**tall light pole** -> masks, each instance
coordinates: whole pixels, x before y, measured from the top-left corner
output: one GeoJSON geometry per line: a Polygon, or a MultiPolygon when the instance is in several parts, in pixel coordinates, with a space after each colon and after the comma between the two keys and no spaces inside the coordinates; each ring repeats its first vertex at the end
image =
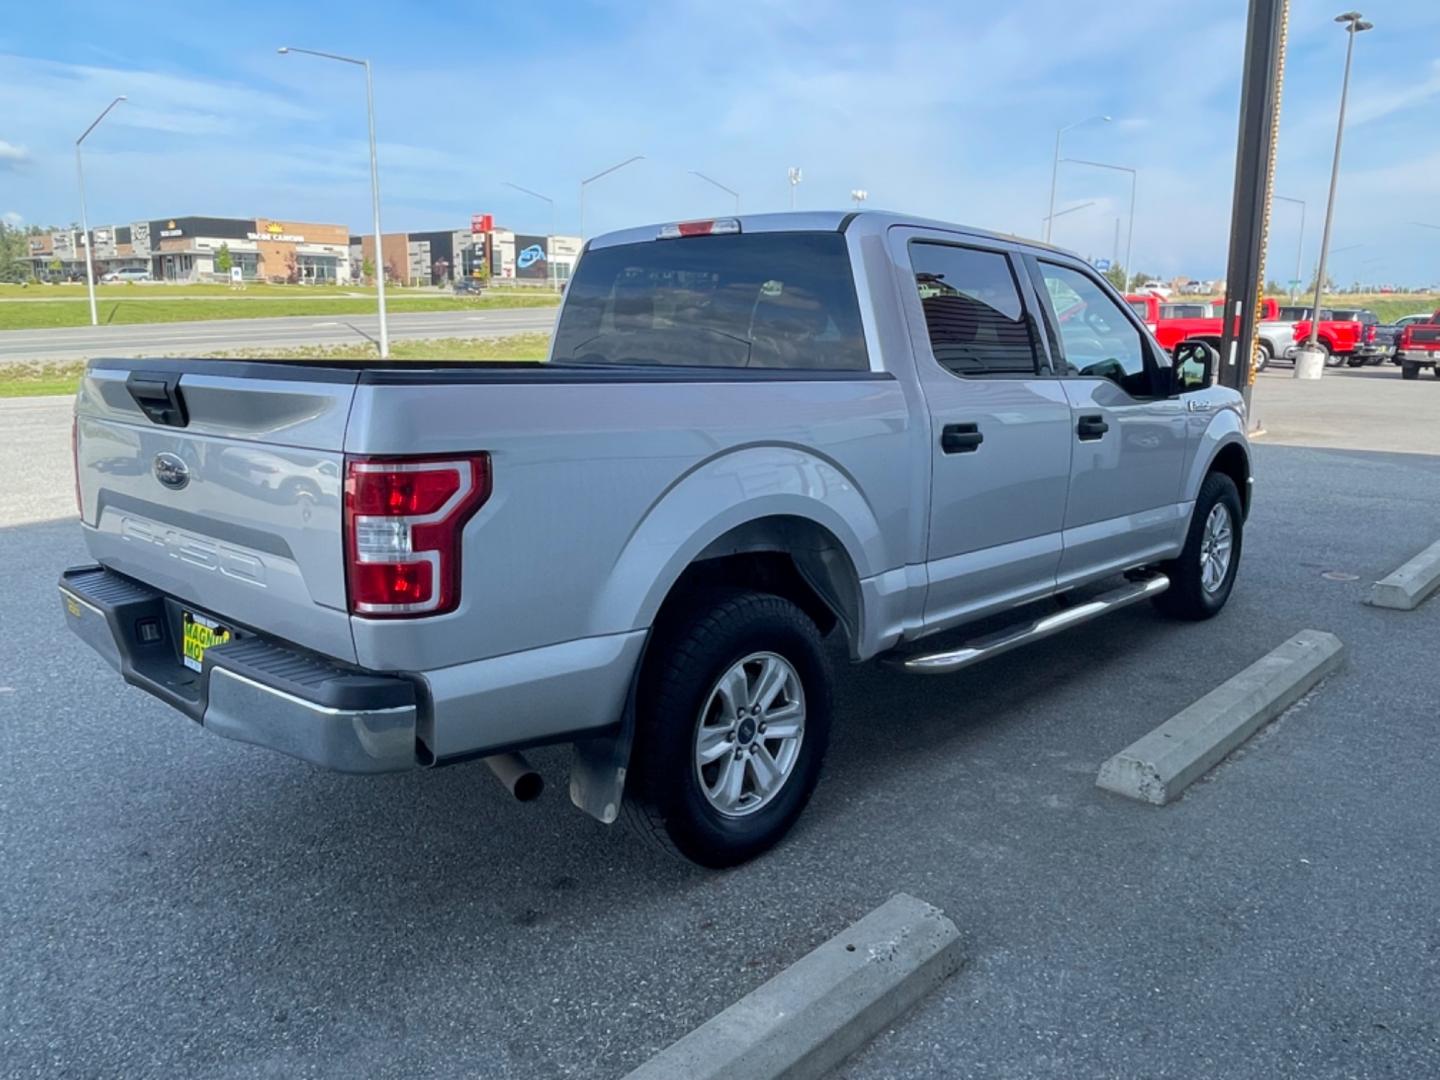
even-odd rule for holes
{"type": "Polygon", "coordinates": [[[1042,218],[1042,230],[1044,230],[1048,222],[1056,218],[1088,208],[1096,204],[1092,200],[1056,212],[1052,215],[1042,218]]]}
{"type": "Polygon", "coordinates": [[[98,326],[98,314],[95,289],[93,260],[85,198],[81,144],[90,133],[117,104],[127,101],[127,96],[121,95],[116,97],[85,130],[76,140],[75,145],[77,174],[81,211],[82,240],[86,255],[86,277],[91,320],[92,326],[98,326]]]}
{"type": "Polygon", "coordinates": [[[1300,209],[1300,219],[1299,240],[1297,244],[1297,258],[1294,285],[1291,290],[1291,300],[1295,299],[1299,288],[1303,287],[1302,269],[1303,263],[1303,249],[1306,213],[1306,204],[1303,200],[1277,195],[1272,196],[1277,200],[1299,205],[1300,209]]]}
{"type": "Polygon", "coordinates": [[[547,275],[550,279],[552,285],[556,285],[554,262],[549,256],[549,247],[555,234],[555,215],[554,202],[552,198],[509,181],[505,181],[502,185],[542,201],[548,204],[550,209],[549,235],[546,242],[547,264],[547,275]]]}
{"type": "Polygon", "coordinates": [[[1058,166],[1060,162],[1061,141],[1063,134],[1074,128],[1097,120],[1108,123],[1112,118],[1108,115],[1090,117],[1061,127],[1057,130],[1056,134],[1052,167],[1052,182],[1050,192],[1049,210],[1046,220],[1046,233],[1044,239],[1048,243],[1051,237],[1051,225],[1055,216],[1055,204],[1058,181],[1058,166]]]}
{"type": "Polygon", "coordinates": [[[1125,285],[1123,291],[1128,292],[1133,274],[1132,257],[1133,235],[1137,180],[1138,174],[1135,168],[1078,159],[1068,159],[1064,162],[1127,173],[1131,176],[1131,185],[1129,215],[1126,237],[1126,250],[1124,266],[1125,272],[1125,285]]]}
{"type": "Polygon", "coordinates": [[[372,71],[369,60],[349,57],[322,51],[283,46],[277,50],[279,54],[300,53],[363,67],[365,75],[373,217],[379,326],[379,354],[382,359],[389,358],[389,344],[385,284],[385,273],[381,221],[377,147],[375,125],[372,71]]]}
{"type": "Polygon", "coordinates": [[[731,195],[734,199],[734,209],[737,216],[740,212],[740,196],[738,192],[710,177],[696,170],[689,170],[690,174],[698,178],[731,195]]]}
{"type": "Polygon", "coordinates": [[[793,212],[796,207],[796,189],[803,179],[801,167],[790,167],[788,170],[788,180],[790,187],[790,208],[793,212]]]}
{"type": "Polygon", "coordinates": [[[603,170],[581,181],[579,187],[580,233],[582,242],[585,236],[585,190],[587,185],[630,164],[644,159],[644,155],[636,155],[603,170]]]}
{"type": "Polygon", "coordinates": [[[1344,24],[1348,36],[1332,169],[1316,277],[1316,284],[1310,329],[1306,347],[1307,351],[1314,352],[1317,348],[1318,330],[1326,268],[1327,251],[1331,235],[1335,197],[1337,189],[1350,75],[1355,38],[1358,33],[1372,29],[1373,24],[1363,20],[1359,12],[1349,11],[1336,17],[1334,21],[1344,24]]]}
{"type": "Polygon", "coordinates": [[[868,191],[864,189],[853,189],[850,194],[855,204],[857,211],[865,201],[868,199],[868,191]]]}

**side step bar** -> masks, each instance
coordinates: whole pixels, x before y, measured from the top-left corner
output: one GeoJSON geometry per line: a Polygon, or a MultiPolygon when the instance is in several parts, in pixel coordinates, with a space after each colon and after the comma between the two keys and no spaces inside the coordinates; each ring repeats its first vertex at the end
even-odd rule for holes
{"type": "Polygon", "coordinates": [[[957,649],[934,653],[914,655],[894,661],[895,665],[912,674],[950,674],[1026,644],[1046,638],[1107,613],[1162,593],[1170,586],[1170,578],[1161,574],[1125,584],[1088,601],[1016,627],[1007,628],[974,640],[957,649]]]}

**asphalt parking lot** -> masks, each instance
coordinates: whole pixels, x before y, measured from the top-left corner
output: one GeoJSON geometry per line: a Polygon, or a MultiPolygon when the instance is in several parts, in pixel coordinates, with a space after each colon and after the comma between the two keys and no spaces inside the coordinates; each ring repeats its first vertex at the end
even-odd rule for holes
{"type": "Polygon", "coordinates": [[[1440,598],[1409,614],[1364,606],[1367,586],[1440,537],[1440,379],[1403,383],[1394,367],[1330,373],[1316,387],[1267,371],[1257,388],[1256,495],[1236,594],[1218,620],[1179,626],[1139,607],[953,677],[920,680],[872,665],[844,671],[833,747],[818,794],[790,842],[752,864],[723,874],[694,870],[574,811],[564,793],[563,752],[535,753],[552,786],[538,805],[514,804],[481,764],[384,778],[344,777],[210,735],[119,680],[64,628],[53,585],[60,568],[86,559],[68,502],[68,403],[0,403],[6,497],[0,504],[0,741],[0,1074],[13,1077],[618,1077],[900,890],[942,907],[964,934],[967,964],[930,999],[841,1070],[843,1077],[1412,1077],[1440,1075],[1440,753],[1440,598]],[[1170,807],[1139,806],[1094,788],[1099,763],[1304,627],[1336,632],[1349,648],[1346,666],[1170,807]]]}

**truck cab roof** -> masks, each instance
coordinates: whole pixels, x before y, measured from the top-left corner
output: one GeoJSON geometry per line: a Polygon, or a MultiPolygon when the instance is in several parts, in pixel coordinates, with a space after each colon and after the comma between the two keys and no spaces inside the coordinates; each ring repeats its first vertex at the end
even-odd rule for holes
{"type": "MultiPolygon", "coordinates": [[[[1078,258],[1075,252],[1042,241],[956,223],[878,209],[858,211],[828,210],[732,215],[716,215],[713,220],[739,221],[741,233],[804,231],[833,231],[863,235],[883,235],[890,227],[899,226],[940,230],[977,238],[1020,245],[1033,249],[1078,258]]],[[[605,233],[590,240],[585,247],[593,249],[657,240],[665,223],[657,223],[605,233]]]]}

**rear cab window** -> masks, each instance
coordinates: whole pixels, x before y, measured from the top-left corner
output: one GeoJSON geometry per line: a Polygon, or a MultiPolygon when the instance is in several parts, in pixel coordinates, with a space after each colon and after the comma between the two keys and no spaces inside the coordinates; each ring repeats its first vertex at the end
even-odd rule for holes
{"type": "Polygon", "coordinates": [[[779,232],[688,237],[593,248],[584,253],[568,286],[550,358],[557,363],[589,365],[646,365],[868,372],[869,363],[850,257],[844,236],[836,232],[779,232]]]}
{"type": "Polygon", "coordinates": [[[915,285],[923,310],[931,349],[937,363],[959,376],[1034,376],[1039,370],[1039,359],[1010,258],[1001,252],[928,241],[913,241],[909,247],[915,285]]]}

